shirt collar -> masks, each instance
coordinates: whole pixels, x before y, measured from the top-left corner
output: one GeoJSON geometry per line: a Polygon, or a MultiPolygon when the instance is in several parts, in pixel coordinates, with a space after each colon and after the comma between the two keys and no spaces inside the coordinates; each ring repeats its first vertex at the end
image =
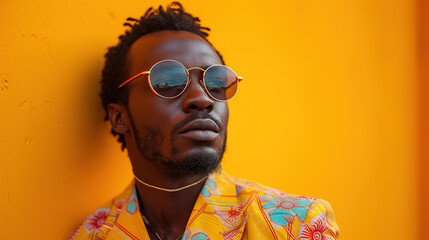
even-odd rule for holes
{"type": "MultiPolygon", "coordinates": [[[[229,237],[238,237],[242,235],[247,218],[245,211],[249,203],[245,198],[241,203],[237,197],[237,188],[230,177],[223,171],[219,174],[209,175],[194,205],[193,210],[187,224],[185,234],[183,239],[189,239],[200,234],[208,234],[212,240],[218,236],[220,240],[229,237]]],[[[149,239],[147,231],[140,212],[135,182],[134,180],[118,197],[113,200],[120,212],[115,224],[118,230],[132,239],[149,239]]]]}

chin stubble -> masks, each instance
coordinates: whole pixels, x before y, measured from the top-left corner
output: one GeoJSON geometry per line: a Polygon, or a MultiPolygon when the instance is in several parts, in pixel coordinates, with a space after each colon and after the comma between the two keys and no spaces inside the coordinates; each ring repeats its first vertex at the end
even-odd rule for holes
{"type": "Polygon", "coordinates": [[[166,137],[157,129],[146,127],[142,129],[138,130],[131,115],[130,116],[130,120],[135,141],[143,157],[162,170],[162,172],[171,177],[189,176],[198,175],[206,175],[211,173],[220,172],[221,168],[220,163],[226,148],[226,141],[227,135],[225,129],[223,140],[216,154],[212,153],[203,152],[190,154],[180,159],[176,159],[178,149],[172,149],[171,158],[164,156],[161,152],[161,146],[166,137]]]}

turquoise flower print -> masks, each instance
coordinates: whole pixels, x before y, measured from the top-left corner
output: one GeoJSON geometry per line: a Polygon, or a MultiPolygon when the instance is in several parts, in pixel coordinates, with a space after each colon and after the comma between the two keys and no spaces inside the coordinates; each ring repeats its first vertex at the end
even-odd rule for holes
{"type": "Polygon", "coordinates": [[[192,234],[190,230],[186,229],[185,232],[184,236],[183,236],[182,240],[210,240],[210,239],[207,234],[202,233],[200,232],[196,233],[191,236],[191,234],[192,234]]]}
{"type": "Polygon", "coordinates": [[[306,216],[308,212],[308,208],[312,202],[310,198],[298,197],[284,197],[269,195],[267,194],[261,197],[261,201],[266,203],[262,207],[267,211],[271,220],[275,223],[282,226],[286,226],[293,223],[296,217],[300,223],[304,222],[306,216]]]}
{"type": "Polygon", "coordinates": [[[202,233],[198,233],[194,235],[193,235],[191,239],[192,240],[209,240],[209,238],[206,234],[202,233]]]}

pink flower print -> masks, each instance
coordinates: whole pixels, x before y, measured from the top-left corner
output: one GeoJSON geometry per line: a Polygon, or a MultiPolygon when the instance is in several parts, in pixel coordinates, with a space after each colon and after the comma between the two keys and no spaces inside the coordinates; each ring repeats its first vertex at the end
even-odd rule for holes
{"type": "Polygon", "coordinates": [[[96,232],[98,232],[99,231],[106,220],[107,217],[110,211],[110,209],[106,208],[101,208],[97,210],[96,210],[94,215],[90,215],[85,222],[86,222],[84,227],[87,233],[89,233],[94,230],[96,232]]]}
{"type": "Polygon", "coordinates": [[[309,226],[306,224],[302,224],[299,229],[299,238],[302,240],[331,240],[333,239],[329,236],[324,234],[324,232],[328,230],[327,222],[325,214],[322,212],[321,214],[312,219],[309,226]]]}

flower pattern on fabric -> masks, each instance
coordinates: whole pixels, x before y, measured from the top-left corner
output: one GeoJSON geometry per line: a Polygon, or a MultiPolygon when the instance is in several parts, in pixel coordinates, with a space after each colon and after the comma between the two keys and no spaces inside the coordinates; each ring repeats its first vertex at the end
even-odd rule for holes
{"type": "Polygon", "coordinates": [[[328,229],[326,217],[324,213],[323,212],[311,220],[310,227],[306,224],[302,224],[299,229],[299,238],[302,240],[331,240],[333,239],[329,236],[324,234],[328,229]]]}
{"type": "Polygon", "coordinates": [[[182,239],[183,240],[210,240],[210,239],[207,234],[201,233],[202,232],[195,233],[195,234],[191,236],[191,232],[190,230],[186,230],[184,235],[182,239]]]}
{"type": "Polygon", "coordinates": [[[192,240],[208,240],[210,239],[207,234],[201,233],[196,233],[198,234],[194,234],[191,239],[192,240]]]}
{"type": "Polygon", "coordinates": [[[101,208],[97,210],[96,210],[94,214],[95,215],[90,215],[87,219],[84,227],[87,233],[88,233],[94,230],[96,232],[98,232],[101,228],[101,227],[104,223],[110,211],[110,209],[108,208],[101,208]]]}
{"type": "Polygon", "coordinates": [[[312,203],[311,199],[303,197],[299,197],[291,198],[273,195],[265,195],[261,196],[261,201],[266,202],[262,207],[265,209],[275,208],[267,212],[271,220],[275,223],[282,226],[286,226],[294,222],[295,216],[299,222],[303,223],[308,212],[308,208],[312,203]]]}
{"type": "MultiPolygon", "coordinates": [[[[184,234],[181,240],[198,240],[221,239],[225,240],[242,239],[258,239],[273,240],[277,239],[310,240],[338,240],[339,231],[331,205],[322,199],[318,199],[292,195],[254,183],[230,177],[224,173],[216,175],[210,175],[207,179],[206,183],[195,203],[184,234]]],[[[142,221],[142,217],[140,213],[136,187],[134,180],[121,194],[90,215],[72,236],[73,240],[103,239],[116,240],[133,239],[150,240],[149,234],[142,221]]]]}
{"type": "Polygon", "coordinates": [[[220,219],[222,223],[227,229],[226,231],[219,233],[222,235],[224,240],[227,240],[235,238],[239,233],[239,231],[243,225],[247,222],[248,216],[242,216],[244,215],[243,211],[245,210],[244,206],[246,202],[245,200],[242,204],[232,206],[231,205],[229,210],[219,210],[213,207],[214,210],[216,214],[220,219]]]}

